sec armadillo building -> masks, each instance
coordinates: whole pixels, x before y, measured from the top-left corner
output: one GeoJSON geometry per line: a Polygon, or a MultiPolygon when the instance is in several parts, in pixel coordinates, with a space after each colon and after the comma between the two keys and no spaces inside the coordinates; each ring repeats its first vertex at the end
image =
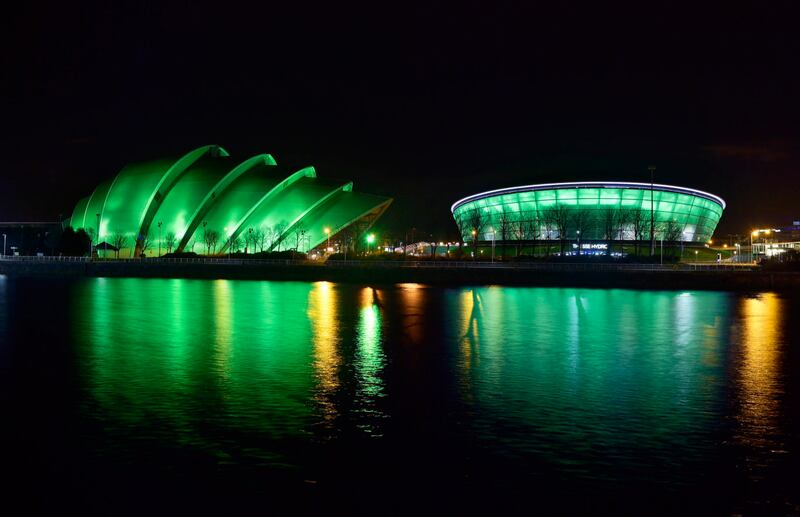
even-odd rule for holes
{"type": "Polygon", "coordinates": [[[454,203],[451,210],[464,240],[547,240],[551,239],[574,240],[650,240],[652,227],[653,238],[669,241],[694,242],[706,242],[711,238],[726,206],[725,201],[718,196],[696,189],[668,185],[612,181],[590,181],[540,184],[498,189],[469,196],[454,203]]]}
{"type": "Polygon", "coordinates": [[[120,243],[121,257],[152,255],[159,251],[190,251],[198,244],[204,246],[205,236],[215,233],[219,235],[219,247],[215,245],[211,251],[224,252],[236,247],[255,233],[261,236],[261,246],[250,247],[266,251],[292,248],[307,251],[354,224],[363,232],[386,210],[392,199],[354,191],[351,181],[331,181],[318,178],[313,166],[291,171],[279,166],[270,154],[262,154],[242,160],[233,159],[221,146],[209,145],[193,150],[185,155],[126,165],[115,177],[98,185],[91,194],[77,202],[69,223],[74,229],[85,228],[95,242],[120,243]]]}

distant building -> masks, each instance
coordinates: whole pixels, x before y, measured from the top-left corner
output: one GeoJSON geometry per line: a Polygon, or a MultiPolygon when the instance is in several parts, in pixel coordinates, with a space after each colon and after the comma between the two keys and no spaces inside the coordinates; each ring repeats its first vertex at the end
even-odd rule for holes
{"type": "Polygon", "coordinates": [[[3,255],[35,255],[40,253],[44,255],[55,254],[62,231],[62,223],[56,222],[0,222],[0,245],[3,255]]]}
{"type": "Polygon", "coordinates": [[[710,240],[726,206],[725,201],[717,195],[690,188],[658,184],[610,181],[606,182],[585,182],[553,183],[504,188],[476,194],[462,199],[452,205],[451,211],[465,241],[543,241],[560,239],[580,242],[581,249],[599,241],[650,241],[652,225],[653,238],[658,241],[706,243],[710,240]]]}
{"type": "Polygon", "coordinates": [[[800,221],[794,221],[790,227],[758,229],[752,231],[753,247],[752,245],[754,257],[765,257],[770,258],[778,256],[790,250],[795,250],[800,252],[800,221]]]}

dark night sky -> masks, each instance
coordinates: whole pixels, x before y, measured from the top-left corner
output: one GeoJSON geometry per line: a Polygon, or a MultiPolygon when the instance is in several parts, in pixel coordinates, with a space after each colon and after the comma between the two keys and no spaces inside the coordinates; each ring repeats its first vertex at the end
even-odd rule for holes
{"type": "Polygon", "coordinates": [[[800,36],[793,2],[726,3],[716,7],[654,2],[611,8],[605,5],[552,8],[551,3],[431,2],[425,4],[262,2],[246,9],[229,2],[97,2],[25,3],[6,11],[1,22],[3,50],[0,220],[52,220],[71,211],[76,201],[131,160],[178,153],[212,142],[240,157],[270,151],[281,164],[316,165],[320,176],[354,179],[357,189],[396,197],[395,206],[385,215],[386,225],[400,229],[411,225],[455,234],[448,207],[457,198],[486,189],[552,180],[611,179],[648,181],[647,165],[657,165],[657,181],[705,189],[725,197],[729,205],[717,235],[746,231],[752,225],[779,225],[800,218],[798,168],[800,164],[800,36]]]}

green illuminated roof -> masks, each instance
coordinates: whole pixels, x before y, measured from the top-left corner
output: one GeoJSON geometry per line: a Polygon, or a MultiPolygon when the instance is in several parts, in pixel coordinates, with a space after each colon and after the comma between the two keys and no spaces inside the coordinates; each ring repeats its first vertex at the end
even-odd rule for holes
{"type": "Polygon", "coordinates": [[[231,241],[244,237],[245,232],[257,230],[271,235],[269,249],[295,247],[294,233],[302,232],[303,242],[298,245],[301,252],[313,248],[325,240],[324,227],[332,228],[334,234],[362,217],[380,215],[391,202],[390,198],[352,193],[352,183],[321,181],[312,166],[296,171],[279,167],[271,155],[261,154],[240,162],[232,158],[224,149],[214,145],[197,148],[183,156],[131,164],[123,168],[116,177],[101,184],[88,196],[78,201],[72,214],[70,226],[100,234],[94,240],[114,243],[115,237],[124,236],[125,241],[120,257],[139,256],[143,242],[150,242],[146,254],[155,255],[161,238],[161,253],[167,253],[170,239],[176,252],[203,242],[206,232],[215,231],[220,235],[216,250],[223,253],[231,241]]]}
{"type": "Polygon", "coordinates": [[[500,189],[469,196],[454,203],[451,209],[464,239],[470,241],[474,230],[480,239],[527,240],[558,239],[560,230],[566,232],[565,238],[576,238],[579,231],[583,240],[649,240],[651,214],[654,220],[655,238],[693,242],[705,242],[711,238],[726,205],[721,197],[702,191],[683,187],[629,182],[576,182],[532,185],[500,189]]]}

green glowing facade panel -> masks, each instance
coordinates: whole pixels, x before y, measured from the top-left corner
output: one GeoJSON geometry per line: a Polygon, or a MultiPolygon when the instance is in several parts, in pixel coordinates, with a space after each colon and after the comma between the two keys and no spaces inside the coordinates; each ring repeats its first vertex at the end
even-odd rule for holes
{"type": "Polygon", "coordinates": [[[179,241],[177,250],[183,251],[189,243],[189,240],[193,238],[198,227],[205,222],[207,225],[206,215],[214,206],[219,197],[241,176],[254,168],[265,166],[276,166],[277,164],[272,156],[268,154],[262,154],[250,158],[239,164],[215,183],[205,194],[199,204],[197,204],[188,220],[189,221],[186,229],[179,241]]]}
{"type": "Polygon", "coordinates": [[[75,207],[72,214],[70,221],[70,225],[74,228],[84,228],[84,217],[87,206],[90,199],[90,195],[81,199],[75,207]]]}
{"type": "MultiPolygon", "coordinates": [[[[141,213],[139,225],[138,235],[146,235],[150,233],[150,228],[157,211],[164,199],[170,192],[172,188],[190,167],[205,156],[220,157],[227,157],[229,153],[217,146],[205,146],[189,152],[177,161],[163,174],[150,195],[141,213]]],[[[158,233],[161,234],[160,228],[158,233]]]]}
{"type": "Polygon", "coordinates": [[[84,229],[92,236],[94,242],[100,242],[105,239],[105,226],[101,218],[99,228],[97,214],[102,215],[107,196],[113,183],[111,179],[100,184],[91,195],[85,210],[83,224],[84,229]],[[99,240],[97,236],[99,231],[99,240]]]}
{"type": "Polygon", "coordinates": [[[205,196],[230,170],[234,163],[228,158],[220,158],[208,156],[199,160],[184,172],[180,180],[171,189],[161,202],[150,226],[151,233],[157,230],[158,222],[162,223],[161,231],[162,235],[173,234],[178,242],[182,239],[188,228],[193,213],[193,209],[201,203],[205,196]]]}
{"type": "Polygon", "coordinates": [[[117,176],[108,194],[102,214],[102,219],[100,235],[101,240],[112,240],[115,235],[119,234],[124,235],[129,246],[134,246],[138,238],[142,214],[154,189],[175,160],[157,160],[148,162],[127,165],[117,176]]]}
{"type": "MultiPolygon", "coordinates": [[[[366,218],[371,215],[373,220],[389,207],[391,200],[369,194],[344,190],[340,190],[302,218],[302,225],[307,231],[305,237],[308,241],[308,245],[312,248],[325,244],[329,235],[324,232],[327,227],[330,231],[330,236],[332,237],[354,222],[366,218]]],[[[368,230],[368,226],[361,230],[368,230]]]]}
{"type": "Polygon", "coordinates": [[[273,237],[272,227],[262,226],[252,226],[246,227],[245,224],[252,224],[251,220],[251,216],[266,206],[273,206],[274,199],[278,199],[282,192],[291,186],[296,182],[306,178],[316,178],[316,170],[312,167],[307,167],[290,175],[266,191],[266,193],[254,204],[250,208],[239,220],[236,224],[230,239],[232,241],[240,236],[241,232],[246,231],[252,231],[259,229],[266,234],[270,235],[269,241],[273,241],[277,240],[277,236],[273,237]]]}
{"type": "Polygon", "coordinates": [[[583,240],[635,240],[637,233],[639,240],[650,240],[651,211],[654,220],[655,238],[691,242],[705,242],[711,238],[725,207],[725,201],[712,194],[688,188],[654,184],[652,191],[649,184],[622,182],[585,182],[536,185],[496,190],[467,197],[455,203],[451,210],[465,241],[472,241],[472,231],[477,230],[479,240],[504,240],[532,240],[560,239],[559,230],[566,230],[568,239],[576,239],[579,231],[583,240]]]}
{"type": "MultiPolygon", "coordinates": [[[[280,241],[284,239],[283,248],[295,246],[290,234],[302,229],[301,251],[307,250],[321,240],[315,235],[324,232],[323,228],[307,228],[308,221],[317,221],[316,216],[341,203],[337,200],[343,194],[352,194],[352,184],[348,182],[324,182],[317,179],[313,167],[289,171],[278,167],[271,155],[263,154],[241,161],[231,158],[225,150],[217,146],[203,146],[180,157],[129,164],[116,177],[101,184],[91,194],[78,202],[72,213],[71,227],[94,231],[98,223],[96,214],[100,214],[98,242],[104,240],[112,244],[124,238],[119,257],[126,258],[140,255],[143,250],[148,257],[161,252],[204,249],[205,232],[213,230],[220,236],[214,251],[223,253],[229,241],[244,238],[243,232],[257,229],[271,234],[269,248],[277,248],[280,241]]],[[[335,209],[324,224],[333,228],[342,229],[356,220],[352,213],[367,214],[387,205],[391,200],[384,197],[366,195],[353,199],[353,209],[335,209]],[[331,219],[338,213],[341,219],[331,219]],[[365,203],[375,204],[365,208],[365,203]]]]}
{"type": "Polygon", "coordinates": [[[269,190],[279,183],[281,179],[275,167],[260,164],[249,169],[233,181],[215,200],[190,238],[200,242],[204,241],[204,232],[213,230],[220,234],[220,246],[231,235],[237,226],[238,222],[259,199],[265,191],[269,190]]]}
{"type": "MultiPolygon", "coordinates": [[[[277,193],[266,203],[261,204],[257,210],[252,213],[242,225],[243,229],[255,228],[272,235],[272,249],[279,249],[293,248],[300,245],[298,238],[296,243],[293,235],[289,235],[290,226],[310,207],[321,199],[341,186],[337,184],[324,183],[315,178],[304,176],[277,193]]],[[[308,249],[306,244],[300,249],[308,249]]]]}

